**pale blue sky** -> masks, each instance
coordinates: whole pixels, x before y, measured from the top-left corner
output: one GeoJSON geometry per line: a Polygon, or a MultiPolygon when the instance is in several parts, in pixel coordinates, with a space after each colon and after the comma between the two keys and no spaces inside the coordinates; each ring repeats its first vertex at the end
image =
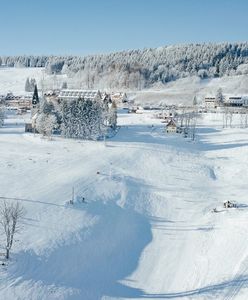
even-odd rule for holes
{"type": "Polygon", "coordinates": [[[0,30],[1,41],[0,55],[33,54],[73,54],[80,55],[111,52],[129,49],[147,48],[182,43],[237,41],[248,41],[248,0],[87,0],[0,0],[1,21],[0,30]]]}

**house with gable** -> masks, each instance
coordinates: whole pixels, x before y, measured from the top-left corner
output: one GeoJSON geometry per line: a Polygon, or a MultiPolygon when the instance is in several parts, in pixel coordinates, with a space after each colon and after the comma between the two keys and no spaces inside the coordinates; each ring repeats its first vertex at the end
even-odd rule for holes
{"type": "Polygon", "coordinates": [[[169,133],[181,133],[182,131],[181,127],[177,125],[176,121],[175,121],[172,117],[168,123],[167,122],[166,128],[166,132],[169,133]]]}

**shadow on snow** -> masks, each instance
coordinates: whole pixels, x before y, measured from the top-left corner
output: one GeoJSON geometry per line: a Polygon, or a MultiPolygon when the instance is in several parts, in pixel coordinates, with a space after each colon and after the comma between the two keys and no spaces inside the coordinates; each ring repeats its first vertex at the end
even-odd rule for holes
{"type": "Polygon", "coordinates": [[[151,228],[147,219],[131,210],[121,208],[113,203],[104,204],[98,201],[87,204],[86,209],[90,215],[96,216],[98,220],[95,225],[82,232],[68,244],[59,245],[56,249],[47,256],[40,257],[31,251],[17,253],[16,258],[18,268],[14,266],[13,273],[16,278],[21,277],[23,281],[30,280],[41,281],[47,285],[52,285],[70,287],[81,290],[80,295],[73,295],[72,299],[82,299],[82,295],[89,300],[93,300],[99,299],[104,295],[116,297],[124,297],[128,298],[139,297],[144,293],[141,290],[123,285],[119,281],[131,274],[136,268],[142,251],[152,239],[151,228]]]}

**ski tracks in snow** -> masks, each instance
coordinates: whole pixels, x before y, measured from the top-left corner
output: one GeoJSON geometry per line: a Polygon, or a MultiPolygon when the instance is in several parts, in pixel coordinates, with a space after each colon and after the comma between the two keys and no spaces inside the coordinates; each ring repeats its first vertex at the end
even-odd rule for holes
{"type": "MultiPolygon", "coordinates": [[[[237,298],[239,293],[242,289],[243,288],[248,287],[248,256],[246,256],[246,258],[242,261],[241,266],[236,273],[236,274],[231,281],[230,288],[227,289],[226,295],[223,300],[232,300],[237,298]]],[[[246,299],[248,298],[244,295],[240,299],[246,299]]]]}

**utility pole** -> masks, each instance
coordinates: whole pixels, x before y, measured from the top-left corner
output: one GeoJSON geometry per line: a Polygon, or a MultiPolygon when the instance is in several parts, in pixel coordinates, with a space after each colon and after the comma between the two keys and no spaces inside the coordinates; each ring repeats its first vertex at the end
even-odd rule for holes
{"type": "Polygon", "coordinates": [[[72,195],[71,204],[74,204],[74,200],[75,196],[74,185],[72,188],[72,195]]]}
{"type": "Polygon", "coordinates": [[[33,125],[34,134],[34,138],[35,137],[36,125],[36,119],[34,117],[34,124],[33,122],[34,127],[33,125]]]}

